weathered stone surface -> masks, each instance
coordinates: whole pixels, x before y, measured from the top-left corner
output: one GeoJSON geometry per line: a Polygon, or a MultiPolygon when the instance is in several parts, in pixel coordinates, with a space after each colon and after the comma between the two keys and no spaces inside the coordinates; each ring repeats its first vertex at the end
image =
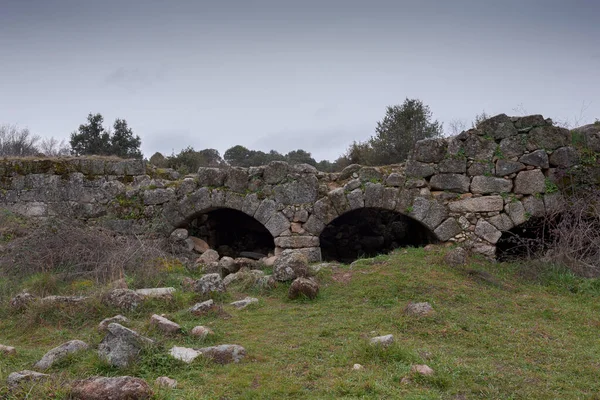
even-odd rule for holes
{"type": "Polygon", "coordinates": [[[102,299],[103,302],[108,305],[114,307],[124,310],[131,311],[135,309],[140,305],[143,300],[141,296],[134,291],[129,289],[113,289],[104,295],[102,299]]]}
{"type": "Polygon", "coordinates": [[[312,279],[305,278],[299,277],[294,280],[290,286],[288,293],[288,298],[295,299],[301,296],[304,296],[312,300],[316,298],[318,294],[319,290],[319,285],[312,279]]]}
{"type": "Polygon", "coordinates": [[[496,246],[491,244],[488,244],[484,242],[480,243],[476,243],[472,246],[471,251],[472,253],[479,254],[492,259],[495,257],[496,250],[496,246]]]}
{"type": "Polygon", "coordinates": [[[583,144],[591,150],[595,152],[600,152],[600,124],[596,123],[576,128],[572,130],[573,136],[574,139],[583,136],[583,144]]]}
{"type": "Polygon", "coordinates": [[[435,174],[435,169],[433,165],[419,162],[414,160],[408,160],[406,163],[406,176],[411,177],[418,177],[427,178],[435,174]]]}
{"type": "Polygon", "coordinates": [[[399,187],[404,185],[405,178],[403,175],[394,172],[389,174],[384,183],[388,186],[399,187]]]}
{"type": "Polygon", "coordinates": [[[55,304],[53,305],[62,304],[68,304],[81,303],[89,299],[89,297],[83,296],[59,296],[54,295],[48,296],[40,299],[40,303],[50,305],[55,304]]]}
{"type": "Polygon", "coordinates": [[[103,320],[99,323],[98,328],[99,331],[106,331],[109,324],[113,323],[126,324],[130,322],[128,318],[120,314],[113,317],[110,317],[103,320]]]}
{"type": "Polygon", "coordinates": [[[247,189],[249,176],[247,170],[242,168],[235,167],[227,170],[227,176],[224,183],[224,186],[227,187],[236,192],[243,193],[247,189]]]}
{"type": "Polygon", "coordinates": [[[529,132],[527,145],[527,149],[531,151],[539,149],[544,149],[547,151],[552,151],[560,147],[567,146],[570,142],[570,133],[568,129],[551,126],[546,126],[544,127],[538,127],[534,128],[529,132]]]}
{"type": "Polygon", "coordinates": [[[220,257],[217,251],[210,249],[206,249],[198,259],[198,262],[202,264],[208,264],[214,262],[218,262],[220,257]]]}
{"type": "Polygon", "coordinates": [[[456,247],[448,251],[444,256],[444,263],[449,266],[455,267],[462,266],[466,265],[468,257],[468,253],[464,248],[460,247],[456,247]]]}
{"type": "Polygon", "coordinates": [[[388,334],[388,335],[374,337],[370,339],[370,343],[371,345],[380,346],[386,347],[394,343],[394,338],[392,334],[388,334]]]}
{"type": "Polygon", "coordinates": [[[496,161],[495,168],[495,176],[506,176],[520,171],[525,169],[525,165],[520,162],[501,159],[496,161]]]}
{"type": "Polygon", "coordinates": [[[150,399],[154,393],[147,382],[140,378],[128,376],[122,376],[120,377],[95,377],[84,380],[75,381],[72,385],[71,390],[71,398],[81,400],[139,400],[150,399]]]}
{"type": "Polygon", "coordinates": [[[145,205],[153,205],[162,204],[167,202],[175,198],[175,191],[171,188],[162,189],[158,188],[160,189],[146,190],[143,193],[143,200],[145,205]]]}
{"type": "Polygon", "coordinates": [[[351,191],[355,189],[360,188],[362,184],[362,182],[357,178],[358,179],[353,179],[348,181],[344,186],[344,190],[347,191],[351,191]]]}
{"type": "Polygon", "coordinates": [[[196,304],[189,309],[190,312],[195,315],[201,315],[210,311],[214,309],[215,305],[214,301],[210,298],[209,300],[202,302],[196,304]]]}
{"type": "Polygon", "coordinates": [[[493,244],[495,244],[500,238],[502,234],[498,229],[488,222],[483,219],[479,219],[476,225],[475,230],[475,234],[481,238],[493,244]]]}
{"type": "Polygon", "coordinates": [[[273,276],[275,280],[283,282],[286,281],[290,281],[298,277],[305,277],[308,273],[308,258],[301,252],[293,250],[284,250],[279,256],[277,260],[275,261],[273,269],[273,276]]]}
{"type": "Polygon", "coordinates": [[[214,168],[200,167],[197,172],[198,174],[198,185],[202,187],[220,187],[224,185],[225,180],[227,177],[227,171],[224,169],[214,168]]]}
{"type": "Polygon", "coordinates": [[[201,352],[195,349],[175,346],[170,349],[169,354],[174,358],[189,364],[194,361],[197,357],[201,355],[201,352]]]}
{"type": "Polygon", "coordinates": [[[470,190],[473,193],[479,194],[502,193],[507,193],[511,191],[513,185],[512,180],[501,178],[496,177],[480,176],[476,176],[472,178],[470,190]]]}
{"type": "Polygon", "coordinates": [[[265,228],[271,233],[273,237],[277,237],[283,232],[289,229],[291,225],[290,221],[280,212],[273,214],[269,221],[265,224],[265,228]]]}
{"type": "Polygon", "coordinates": [[[551,155],[549,159],[550,165],[561,168],[568,168],[573,166],[579,163],[579,155],[576,149],[572,147],[562,147],[555,150],[551,155]]]}
{"type": "Polygon", "coordinates": [[[422,197],[418,197],[414,199],[414,200],[409,213],[408,212],[409,216],[418,221],[423,221],[428,214],[431,207],[432,202],[429,200],[422,197]]]}
{"type": "Polygon", "coordinates": [[[215,293],[220,293],[225,291],[226,289],[222,281],[221,276],[217,273],[210,273],[212,274],[207,274],[197,280],[194,287],[194,291],[206,296],[215,293]]]}
{"type": "Polygon", "coordinates": [[[7,379],[7,386],[10,388],[14,388],[23,383],[28,382],[34,381],[38,381],[50,378],[50,375],[41,373],[35,371],[27,370],[23,370],[18,372],[14,372],[9,375],[7,379]]]}
{"type": "Polygon", "coordinates": [[[363,193],[361,189],[355,189],[346,195],[350,209],[352,210],[365,207],[364,206],[364,198],[363,193]]]}
{"type": "Polygon", "coordinates": [[[510,118],[505,114],[500,114],[486,120],[479,124],[477,128],[478,130],[482,131],[484,135],[488,135],[492,137],[496,140],[505,138],[517,135],[518,132],[510,118]]]}
{"type": "Polygon", "coordinates": [[[11,307],[12,308],[16,310],[21,310],[25,308],[29,305],[36,300],[36,297],[31,294],[27,292],[21,292],[11,299],[9,303],[11,307]]]}
{"type": "Polygon", "coordinates": [[[404,312],[406,315],[419,317],[428,316],[435,312],[432,306],[427,302],[419,302],[417,303],[409,302],[405,308],[404,307],[404,312]]]}
{"type": "Polygon", "coordinates": [[[452,238],[458,234],[462,231],[461,227],[455,219],[451,217],[447,219],[439,226],[435,229],[434,233],[438,239],[442,241],[446,241],[452,238]]]}
{"type": "Polygon", "coordinates": [[[203,339],[210,335],[214,335],[214,334],[213,330],[207,327],[203,326],[195,326],[190,332],[191,335],[198,338],[203,339]]]}
{"type": "Polygon", "coordinates": [[[469,198],[452,202],[448,204],[450,211],[455,212],[467,212],[471,213],[478,212],[485,212],[502,211],[504,206],[504,202],[501,196],[484,196],[486,197],[469,198]]]}
{"type": "Polygon", "coordinates": [[[545,150],[541,149],[525,154],[519,158],[520,162],[525,164],[534,166],[542,168],[549,168],[549,161],[548,156],[545,150]]]}
{"type": "Polygon", "coordinates": [[[545,215],[545,209],[544,202],[542,198],[538,198],[534,196],[528,196],[523,199],[522,202],[527,218],[536,217],[541,217],[545,215]]]}
{"type": "Polygon", "coordinates": [[[509,216],[516,227],[526,222],[527,218],[523,205],[520,201],[516,200],[517,201],[512,201],[505,206],[505,211],[509,216]]]}
{"type": "Polygon", "coordinates": [[[150,324],[158,329],[164,333],[169,334],[173,334],[181,332],[181,326],[178,324],[162,316],[153,313],[150,320],[150,324]]]}
{"type": "Polygon", "coordinates": [[[467,172],[467,176],[491,175],[494,171],[494,164],[490,161],[473,161],[468,167],[467,172]]]}
{"type": "Polygon", "coordinates": [[[527,116],[519,117],[515,123],[515,127],[520,130],[524,130],[529,129],[536,127],[544,126],[549,125],[542,115],[531,115],[527,116]]]}
{"type": "Polygon", "coordinates": [[[462,174],[466,173],[467,166],[467,162],[466,158],[462,157],[460,158],[448,158],[441,161],[438,166],[440,173],[457,173],[462,174]]]}
{"type": "Polygon", "coordinates": [[[319,237],[315,236],[289,236],[285,237],[279,237],[274,240],[276,246],[284,248],[295,248],[314,247],[319,246],[319,237]]]}
{"type": "Polygon", "coordinates": [[[426,365],[415,365],[411,366],[411,372],[419,374],[419,375],[430,376],[434,374],[434,370],[428,366],[426,365]]]}
{"type": "Polygon", "coordinates": [[[382,173],[376,168],[374,167],[363,167],[358,171],[359,179],[362,182],[381,182],[383,177],[382,173]]]}
{"type": "Polygon", "coordinates": [[[139,295],[143,298],[153,298],[166,299],[168,300],[173,299],[173,293],[175,293],[176,289],[172,287],[165,287],[161,288],[150,288],[138,289],[134,292],[139,295]]]}
{"type": "Polygon", "coordinates": [[[502,231],[507,231],[513,228],[514,224],[510,217],[507,214],[503,213],[492,217],[488,219],[489,223],[490,223],[499,230],[502,231]]]}
{"type": "Polygon", "coordinates": [[[384,186],[380,183],[374,183],[368,182],[365,186],[364,203],[366,207],[380,208],[384,205],[382,204],[383,200],[384,186]]]}
{"type": "Polygon", "coordinates": [[[439,226],[448,216],[447,208],[443,205],[435,201],[431,201],[425,217],[420,221],[430,229],[433,230],[439,226]]]}
{"type": "Polygon", "coordinates": [[[176,229],[171,233],[170,237],[175,241],[185,241],[188,237],[188,231],[187,229],[179,228],[180,229],[176,229]]]}
{"type": "Polygon", "coordinates": [[[282,161],[271,161],[265,168],[263,172],[263,177],[266,183],[271,184],[277,184],[284,180],[287,175],[289,171],[289,163],[282,161]]]}
{"type": "Polygon", "coordinates": [[[413,151],[413,159],[420,162],[428,163],[437,162],[441,161],[444,157],[446,153],[447,146],[447,142],[443,139],[424,139],[416,142],[415,147],[413,151]]]}
{"type": "Polygon", "coordinates": [[[251,297],[247,297],[241,300],[235,301],[229,304],[231,305],[238,309],[243,309],[247,307],[252,304],[256,304],[260,301],[256,298],[251,297]]]}
{"type": "Polygon", "coordinates": [[[523,135],[516,135],[518,136],[509,137],[502,140],[499,145],[497,151],[502,157],[506,158],[510,158],[519,157],[524,154],[526,148],[526,144],[527,138],[523,135]]]}
{"type": "Polygon", "coordinates": [[[340,215],[350,210],[350,206],[349,205],[343,188],[338,188],[331,191],[327,194],[328,197],[335,209],[338,215],[340,215]]]}
{"type": "Polygon", "coordinates": [[[465,153],[468,158],[479,161],[491,161],[497,146],[496,141],[476,135],[469,135],[464,145],[465,153]]]}
{"type": "Polygon", "coordinates": [[[117,323],[110,323],[107,328],[107,334],[98,347],[98,356],[103,359],[113,366],[123,368],[128,366],[137,359],[142,348],[146,345],[153,343],[153,341],[140,335],[136,332],[117,323]]]}
{"type": "Polygon", "coordinates": [[[202,348],[198,350],[202,356],[206,357],[210,359],[214,362],[220,364],[238,363],[246,356],[246,352],[245,348],[239,345],[231,344],[224,344],[222,345],[214,346],[202,348]]]}
{"type": "Polygon", "coordinates": [[[351,177],[356,173],[358,177],[358,172],[362,167],[361,165],[355,164],[351,164],[343,169],[340,173],[338,179],[341,180],[345,180],[351,177]]]}
{"type": "Polygon", "coordinates": [[[277,201],[278,202],[285,205],[313,203],[317,200],[318,192],[318,178],[314,175],[302,175],[295,180],[285,183],[280,184],[274,187],[274,196],[277,201]]]}
{"type": "Polygon", "coordinates": [[[166,376],[160,376],[162,377],[158,377],[155,381],[155,384],[160,387],[164,387],[173,389],[177,387],[178,382],[174,379],[170,378],[166,376]]]}
{"type": "Polygon", "coordinates": [[[430,181],[431,189],[436,190],[446,190],[460,193],[464,193],[469,192],[470,180],[467,176],[458,174],[439,174],[433,176],[430,181]]]}
{"type": "Polygon", "coordinates": [[[519,172],[515,179],[514,190],[515,193],[524,194],[530,194],[543,193],[545,190],[545,177],[541,170],[536,169],[532,170],[524,171],[519,172]]]}
{"type": "Polygon", "coordinates": [[[54,363],[59,361],[72,354],[86,350],[89,348],[88,344],[80,340],[71,340],[56,347],[47,352],[33,367],[39,370],[46,370],[50,368],[54,363]]]}
{"type": "Polygon", "coordinates": [[[17,353],[15,347],[11,346],[1,345],[0,343],[0,354],[4,355],[5,356],[9,356],[16,355],[17,353]]]}
{"type": "Polygon", "coordinates": [[[543,199],[546,213],[550,214],[554,214],[559,213],[564,210],[565,204],[566,206],[566,201],[562,194],[558,192],[554,193],[546,194],[543,199]]]}

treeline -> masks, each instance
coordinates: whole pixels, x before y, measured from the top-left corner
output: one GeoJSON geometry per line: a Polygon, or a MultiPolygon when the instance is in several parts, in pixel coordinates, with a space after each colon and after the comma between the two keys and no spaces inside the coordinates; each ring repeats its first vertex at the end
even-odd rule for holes
{"type": "MultiPolygon", "coordinates": [[[[189,146],[179,152],[166,156],[158,152],[151,156],[149,162],[158,167],[172,168],[183,174],[193,173],[200,167],[220,167],[231,166],[248,167],[264,165],[272,161],[285,161],[291,164],[309,164],[322,171],[329,172],[338,171],[351,164],[374,165],[382,165],[399,163],[406,160],[416,141],[441,136],[443,132],[442,124],[433,118],[430,108],[420,100],[406,98],[402,104],[387,107],[383,119],[376,124],[374,135],[364,142],[353,142],[344,153],[334,161],[324,160],[317,162],[307,150],[299,149],[283,154],[275,150],[267,152],[249,149],[240,145],[232,146],[221,156],[219,152],[212,148],[197,150],[189,146]]],[[[43,140],[39,137],[31,134],[28,130],[6,125],[0,127],[0,156],[34,156],[39,155],[56,156],[73,155],[77,156],[92,155],[117,156],[124,158],[142,158],[140,137],[135,135],[125,119],[116,119],[111,126],[105,127],[102,115],[89,113],[86,123],[80,125],[77,130],[71,133],[69,145],[51,138],[43,140]]],[[[451,123],[451,129],[456,129],[457,125],[451,123]]]]}

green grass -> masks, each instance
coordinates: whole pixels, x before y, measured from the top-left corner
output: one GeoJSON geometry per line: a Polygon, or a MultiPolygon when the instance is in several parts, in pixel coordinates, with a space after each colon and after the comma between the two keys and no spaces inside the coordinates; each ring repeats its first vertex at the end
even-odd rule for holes
{"type": "MultiPolygon", "coordinates": [[[[600,280],[583,280],[557,268],[547,266],[526,268],[517,264],[496,264],[476,260],[462,270],[442,265],[442,251],[425,252],[421,249],[408,249],[341,267],[333,272],[320,272],[321,292],[316,300],[286,300],[287,285],[281,285],[267,294],[247,289],[232,290],[222,298],[223,311],[196,318],[185,311],[198,299],[193,293],[178,293],[173,302],[155,301],[144,304],[140,310],[126,315],[132,319],[132,328],[157,340],[157,345],[145,350],[140,361],[126,370],[118,370],[103,363],[93,349],[69,358],[50,371],[56,376],[51,382],[25,387],[25,391],[8,395],[7,389],[0,389],[0,397],[21,398],[30,390],[30,398],[68,398],[64,382],[94,375],[115,376],[128,374],[142,377],[152,384],[158,376],[165,375],[177,379],[180,385],[175,389],[156,389],[156,399],[337,399],[341,398],[388,399],[581,399],[600,398],[600,346],[598,331],[600,324],[600,280]],[[189,365],[170,358],[166,353],[171,346],[199,347],[224,343],[241,344],[249,354],[242,363],[222,366],[199,359],[189,365]],[[202,342],[187,335],[165,336],[151,329],[148,323],[151,313],[165,313],[188,332],[196,325],[207,325],[216,334],[202,342]],[[402,310],[409,301],[429,301],[436,311],[434,315],[422,318],[406,317],[402,310]],[[370,336],[394,334],[396,342],[385,350],[367,345],[370,336]],[[227,304],[247,295],[259,297],[260,303],[243,310],[235,309],[227,304]],[[436,371],[432,377],[411,376],[410,367],[414,364],[427,364],[436,371]],[[351,368],[357,362],[365,369],[357,371],[351,368]],[[410,383],[400,383],[403,377],[410,377],[410,383]]],[[[29,368],[49,349],[70,339],[81,339],[96,346],[103,336],[95,330],[99,320],[119,312],[96,303],[67,309],[33,309],[21,314],[0,310],[0,343],[17,347],[17,357],[0,357],[0,383],[11,372],[29,368]]]]}

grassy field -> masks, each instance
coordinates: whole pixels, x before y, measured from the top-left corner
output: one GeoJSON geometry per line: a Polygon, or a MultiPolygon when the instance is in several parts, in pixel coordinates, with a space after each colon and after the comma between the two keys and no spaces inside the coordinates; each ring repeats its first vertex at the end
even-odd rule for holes
{"type": "MultiPolygon", "coordinates": [[[[166,375],[180,382],[176,389],[155,389],[155,399],[328,399],[351,398],[382,399],[600,399],[600,342],[598,334],[600,326],[600,281],[579,279],[565,272],[546,266],[544,271],[514,264],[496,264],[474,259],[466,268],[450,268],[442,263],[444,248],[428,252],[421,249],[399,249],[391,255],[362,260],[318,273],[322,291],[316,300],[286,300],[287,286],[281,285],[267,294],[235,287],[218,300],[224,304],[222,311],[202,317],[194,317],[185,310],[199,299],[195,294],[178,291],[173,302],[149,301],[133,313],[123,313],[133,320],[130,327],[158,341],[158,345],[145,350],[140,361],[130,369],[118,370],[103,363],[92,349],[67,359],[51,369],[52,381],[25,386],[16,393],[0,388],[2,398],[69,398],[67,381],[96,375],[111,376],[132,375],[144,378],[152,385],[157,377],[166,375]],[[167,353],[170,346],[200,347],[222,343],[241,344],[249,354],[242,363],[222,366],[198,359],[189,365],[170,358],[167,353]],[[150,329],[149,320],[152,313],[163,313],[189,331],[198,324],[213,328],[215,335],[203,342],[184,334],[169,337],[150,329]],[[404,315],[402,311],[409,301],[430,302],[436,311],[433,316],[417,318],[404,315]],[[385,350],[368,345],[370,336],[393,334],[396,343],[385,350]],[[256,296],[261,302],[239,311],[227,304],[247,295],[256,296]],[[429,377],[411,375],[410,370],[412,364],[428,364],[436,373],[429,377]],[[355,363],[363,364],[364,370],[352,370],[355,363]],[[410,383],[400,382],[404,377],[410,377],[410,383]]],[[[0,382],[4,383],[9,373],[29,368],[49,349],[70,339],[81,339],[95,347],[103,337],[95,328],[102,319],[121,312],[96,303],[61,308],[36,306],[22,313],[10,312],[4,305],[0,313],[0,343],[17,347],[17,356],[0,356],[0,382]]],[[[46,274],[24,281],[23,286],[65,293],[85,293],[95,289],[84,281],[62,284],[46,274]]],[[[159,283],[176,286],[186,272],[180,268],[166,268],[159,283]]],[[[135,277],[129,277],[131,287],[136,287],[135,277]]]]}

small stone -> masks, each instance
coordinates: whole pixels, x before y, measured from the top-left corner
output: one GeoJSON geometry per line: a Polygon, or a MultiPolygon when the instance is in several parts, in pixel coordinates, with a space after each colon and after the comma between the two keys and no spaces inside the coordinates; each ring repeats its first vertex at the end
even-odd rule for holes
{"type": "Polygon", "coordinates": [[[172,334],[181,332],[181,327],[177,323],[173,322],[162,316],[155,314],[151,316],[150,324],[156,327],[163,332],[167,334],[172,334]]]}
{"type": "Polygon", "coordinates": [[[193,250],[199,253],[203,253],[210,249],[210,246],[203,240],[199,238],[192,236],[188,236],[187,241],[192,244],[191,245],[193,250]]]}
{"type": "Polygon", "coordinates": [[[210,298],[209,300],[199,303],[196,304],[189,309],[190,312],[195,315],[201,315],[211,310],[215,307],[214,301],[210,298]]]}
{"type": "Polygon", "coordinates": [[[111,365],[120,368],[127,367],[136,360],[143,347],[154,342],[152,340],[142,336],[136,332],[117,323],[110,323],[107,328],[108,333],[98,346],[98,354],[100,358],[105,360],[111,365]]]}
{"type": "Polygon", "coordinates": [[[48,351],[33,367],[37,369],[44,370],[49,369],[54,363],[63,359],[70,354],[82,351],[88,349],[89,346],[84,342],[80,340],[72,340],[65,343],[48,351]]]}
{"type": "Polygon", "coordinates": [[[394,338],[392,334],[388,334],[388,335],[374,337],[370,339],[370,344],[373,345],[377,345],[381,346],[386,347],[390,345],[394,342],[394,338]]]}
{"type": "Polygon", "coordinates": [[[186,229],[180,228],[179,229],[175,229],[171,234],[170,236],[172,240],[179,241],[184,241],[189,237],[188,232],[186,229]]]}
{"type": "Polygon", "coordinates": [[[468,254],[466,250],[460,246],[456,248],[452,249],[447,252],[444,257],[444,261],[448,266],[456,267],[466,265],[467,261],[468,254]]]}
{"type": "Polygon", "coordinates": [[[23,370],[18,372],[14,372],[9,375],[7,379],[7,385],[12,388],[17,386],[22,383],[32,381],[38,381],[44,379],[50,378],[50,375],[41,373],[35,371],[27,370],[23,370]]]}
{"type": "Polygon", "coordinates": [[[150,399],[153,393],[147,382],[143,379],[129,376],[123,376],[119,377],[95,377],[74,382],[71,389],[71,398],[81,400],[139,400],[150,399]]]}
{"type": "Polygon", "coordinates": [[[304,278],[300,277],[295,279],[292,283],[289,289],[288,294],[288,298],[292,299],[296,299],[302,295],[312,300],[316,298],[319,292],[319,285],[312,279],[304,278]]]}
{"type": "Polygon", "coordinates": [[[16,351],[15,347],[3,345],[0,345],[0,353],[6,355],[16,355],[16,351]]]}
{"type": "Polygon", "coordinates": [[[176,359],[184,362],[189,364],[190,363],[199,356],[202,354],[199,351],[194,349],[176,346],[171,348],[169,353],[172,357],[176,359]]]}
{"type": "Polygon", "coordinates": [[[102,300],[107,305],[129,311],[136,309],[142,301],[142,297],[134,291],[129,289],[114,289],[104,295],[102,300]]]}
{"type": "Polygon", "coordinates": [[[417,303],[409,302],[407,306],[405,307],[404,312],[406,315],[413,316],[419,316],[417,317],[432,315],[434,311],[433,307],[427,302],[423,302],[417,303]]]}
{"type": "Polygon", "coordinates": [[[166,287],[162,288],[149,288],[134,290],[137,294],[144,298],[154,298],[169,299],[173,299],[173,293],[175,292],[175,288],[171,287],[166,287]]]}
{"type": "Polygon", "coordinates": [[[174,379],[165,376],[161,376],[156,379],[155,382],[156,385],[161,387],[172,388],[176,388],[177,386],[177,381],[174,379]]]}
{"type": "Polygon", "coordinates": [[[190,334],[193,336],[203,339],[210,335],[214,335],[214,332],[209,328],[202,326],[196,326],[191,330],[190,334]]]}
{"type": "Polygon", "coordinates": [[[213,293],[221,293],[225,291],[225,287],[219,274],[217,273],[211,273],[203,276],[203,277],[196,281],[194,291],[200,293],[204,295],[209,295],[213,293]]]}
{"type": "Polygon", "coordinates": [[[130,322],[130,320],[126,317],[124,316],[119,314],[119,315],[102,320],[98,326],[98,330],[101,331],[106,331],[109,324],[114,323],[112,322],[116,323],[125,324],[130,322]]]}
{"type": "Polygon", "coordinates": [[[357,363],[353,365],[353,370],[360,370],[364,369],[363,365],[357,363]]]}
{"type": "Polygon", "coordinates": [[[12,308],[17,310],[21,310],[25,308],[31,303],[36,300],[36,297],[27,292],[18,293],[15,297],[10,300],[10,305],[12,308]]]}
{"type": "Polygon", "coordinates": [[[411,372],[419,374],[425,376],[430,376],[434,374],[434,373],[433,369],[426,365],[413,365],[411,368],[411,372]]]}
{"type": "Polygon", "coordinates": [[[207,264],[220,261],[219,260],[219,254],[216,250],[208,249],[198,258],[197,262],[201,264],[207,264]]]}
{"type": "Polygon", "coordinates": [[[257,302],[260,301],[256,298],[248,297],[244,298],[244,299],[230,303],[230,304],[238,309],[242,309],[245,308],[251,304],[259,303],[257,302]]]}
{"type": "Polygon", "coordinates": [[[246,355],[246,351],[243,346],[232,344],[222,344],[224,345],[213,346],[199,349],[198,351],[205,357],[212,359],[216,363],[220,364],[239,363],[246,355]]]}

